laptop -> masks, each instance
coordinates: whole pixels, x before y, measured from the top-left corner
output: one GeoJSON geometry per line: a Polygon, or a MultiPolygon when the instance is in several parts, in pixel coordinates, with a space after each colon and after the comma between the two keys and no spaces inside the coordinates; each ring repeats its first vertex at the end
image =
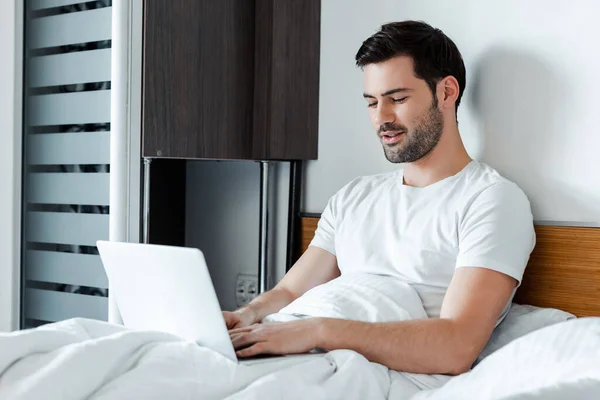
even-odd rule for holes
{"type": "Polygon", "coordinates": [[[147,330],[167,332],[209,348],[237,363],[252,364],[276,361],[288,357],[309,357],[316,354],[309,353],[302,355],[278,356],[262,356],[240,359],[236,356],[209,273],[203,253],[198,249],[172,246],[104,241],[96,241],[99,253],[110,284],[111,295],[115,300],[125,326],[137,330],[147,330]]]}

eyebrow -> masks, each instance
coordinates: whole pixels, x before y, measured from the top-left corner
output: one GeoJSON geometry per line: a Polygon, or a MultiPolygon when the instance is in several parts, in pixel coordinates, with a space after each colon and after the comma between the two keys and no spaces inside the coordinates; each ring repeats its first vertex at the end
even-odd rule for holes
{"type": "MultiPolygon", "coordinates": [[[[383,97],[391,95],[396,93],[403,92],[408,92],[412,91],[412,89],[406,88],[395,88],[397,89],[393,89],[381,94],[383,97]]],[[[366,98],[374,98],[376,97],[367,93],[363,93],[363,97],[366,98]]]]}

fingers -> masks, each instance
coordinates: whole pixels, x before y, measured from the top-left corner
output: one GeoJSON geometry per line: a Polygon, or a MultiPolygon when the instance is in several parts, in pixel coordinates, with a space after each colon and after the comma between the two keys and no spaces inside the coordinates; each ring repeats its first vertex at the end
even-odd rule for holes
{"type": "Polygon", "coordinates": [[[276,354],[271,352],[268,346],[267,342],[261,342],[253,345],[244,349],[236,351],[236,355],[241,358],[254,356],[261,354],[276,354]]]}
{"type": "Polygon", "coordinates": [[[236,320],[230,320],[232,321],[227,321],[226,324],[228,331],[235,328],[240,326],[241,324],[241,322],[236,320]]]}
{"type": "Polygon", "coordinates": [[[261,342],[268,341],[270,336],[269,331],[264,329],[264,326],[260,324],[254,324],[252,326],[234,329],[229,331],[231,340],[234,347],[236,349],[247,347],[256,343],[261,342]]]}
{"type": "Polygon", "coordinates": [[[250,332],[256,329],[256,327],[260,325],[261,324],[255,324],[248,326],[240,327],[236,327],[241,324],[241,320],[236,326],[229,330],[230,335],[233,334],[237,334],[241,333],[250,332]]]}
{"type": "Polygon", "coordinates": [[[258,343],[260,340],[256,334],[250,333],[241,333],[239,334],[235,334],[230,336],[231,340],[233,346],[235,350],[242,348],[258,343]]]}
{"type": "Polygon", "coordinates": [[[229,330],[234,327],[235,327],[236,321],[234,321],[230,319],[225,319],[225,323],[228,330],[229,330]]]}
{"type": "Polygon", "coordinates": [[[234,327],[241,322],[240,321],[233,313],[227,312],[223,312],[222,314],[227,328],[228,330],[234,327]]]}

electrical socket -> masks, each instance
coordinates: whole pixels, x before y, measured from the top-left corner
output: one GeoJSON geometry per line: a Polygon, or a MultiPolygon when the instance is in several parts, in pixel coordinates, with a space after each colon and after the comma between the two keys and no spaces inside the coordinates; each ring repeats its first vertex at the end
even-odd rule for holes
{"type": "Polygon", "coordinates": [[[236,304],[238,308],[245,305],[248,303],[258,295],[258,282],[257,275],[249,274],[244,274],[240,273],[237,277],[236,282],[236,304]]]}

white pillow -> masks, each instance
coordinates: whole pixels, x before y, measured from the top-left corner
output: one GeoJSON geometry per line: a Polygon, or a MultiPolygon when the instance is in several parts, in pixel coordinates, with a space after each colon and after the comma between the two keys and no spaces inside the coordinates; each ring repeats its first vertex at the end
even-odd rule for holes
{"type": "Polygon", "coordinates": [[[510,342],[526,334],[545,327],[572,319],[576,318],[574,315],[564,311],[552,308],[542,308],[529,305],[522,305],[514,303],[502,322],[495,328],[487,344],[476,361],[473,366],[477,365],[481,361],[490,354],[498,350],[510,342]]]}
{"type": "Polygon", "coordinates": [[[489,400],[595,400],[599,398],[600,388],[600,317],[587,317],[554,324],[525,335],[511,342],[485,359],[479,366],[464,374],[454,377],[439,389],[420,391],[410,400],[462,400],[466,399],[489,400]]]}

